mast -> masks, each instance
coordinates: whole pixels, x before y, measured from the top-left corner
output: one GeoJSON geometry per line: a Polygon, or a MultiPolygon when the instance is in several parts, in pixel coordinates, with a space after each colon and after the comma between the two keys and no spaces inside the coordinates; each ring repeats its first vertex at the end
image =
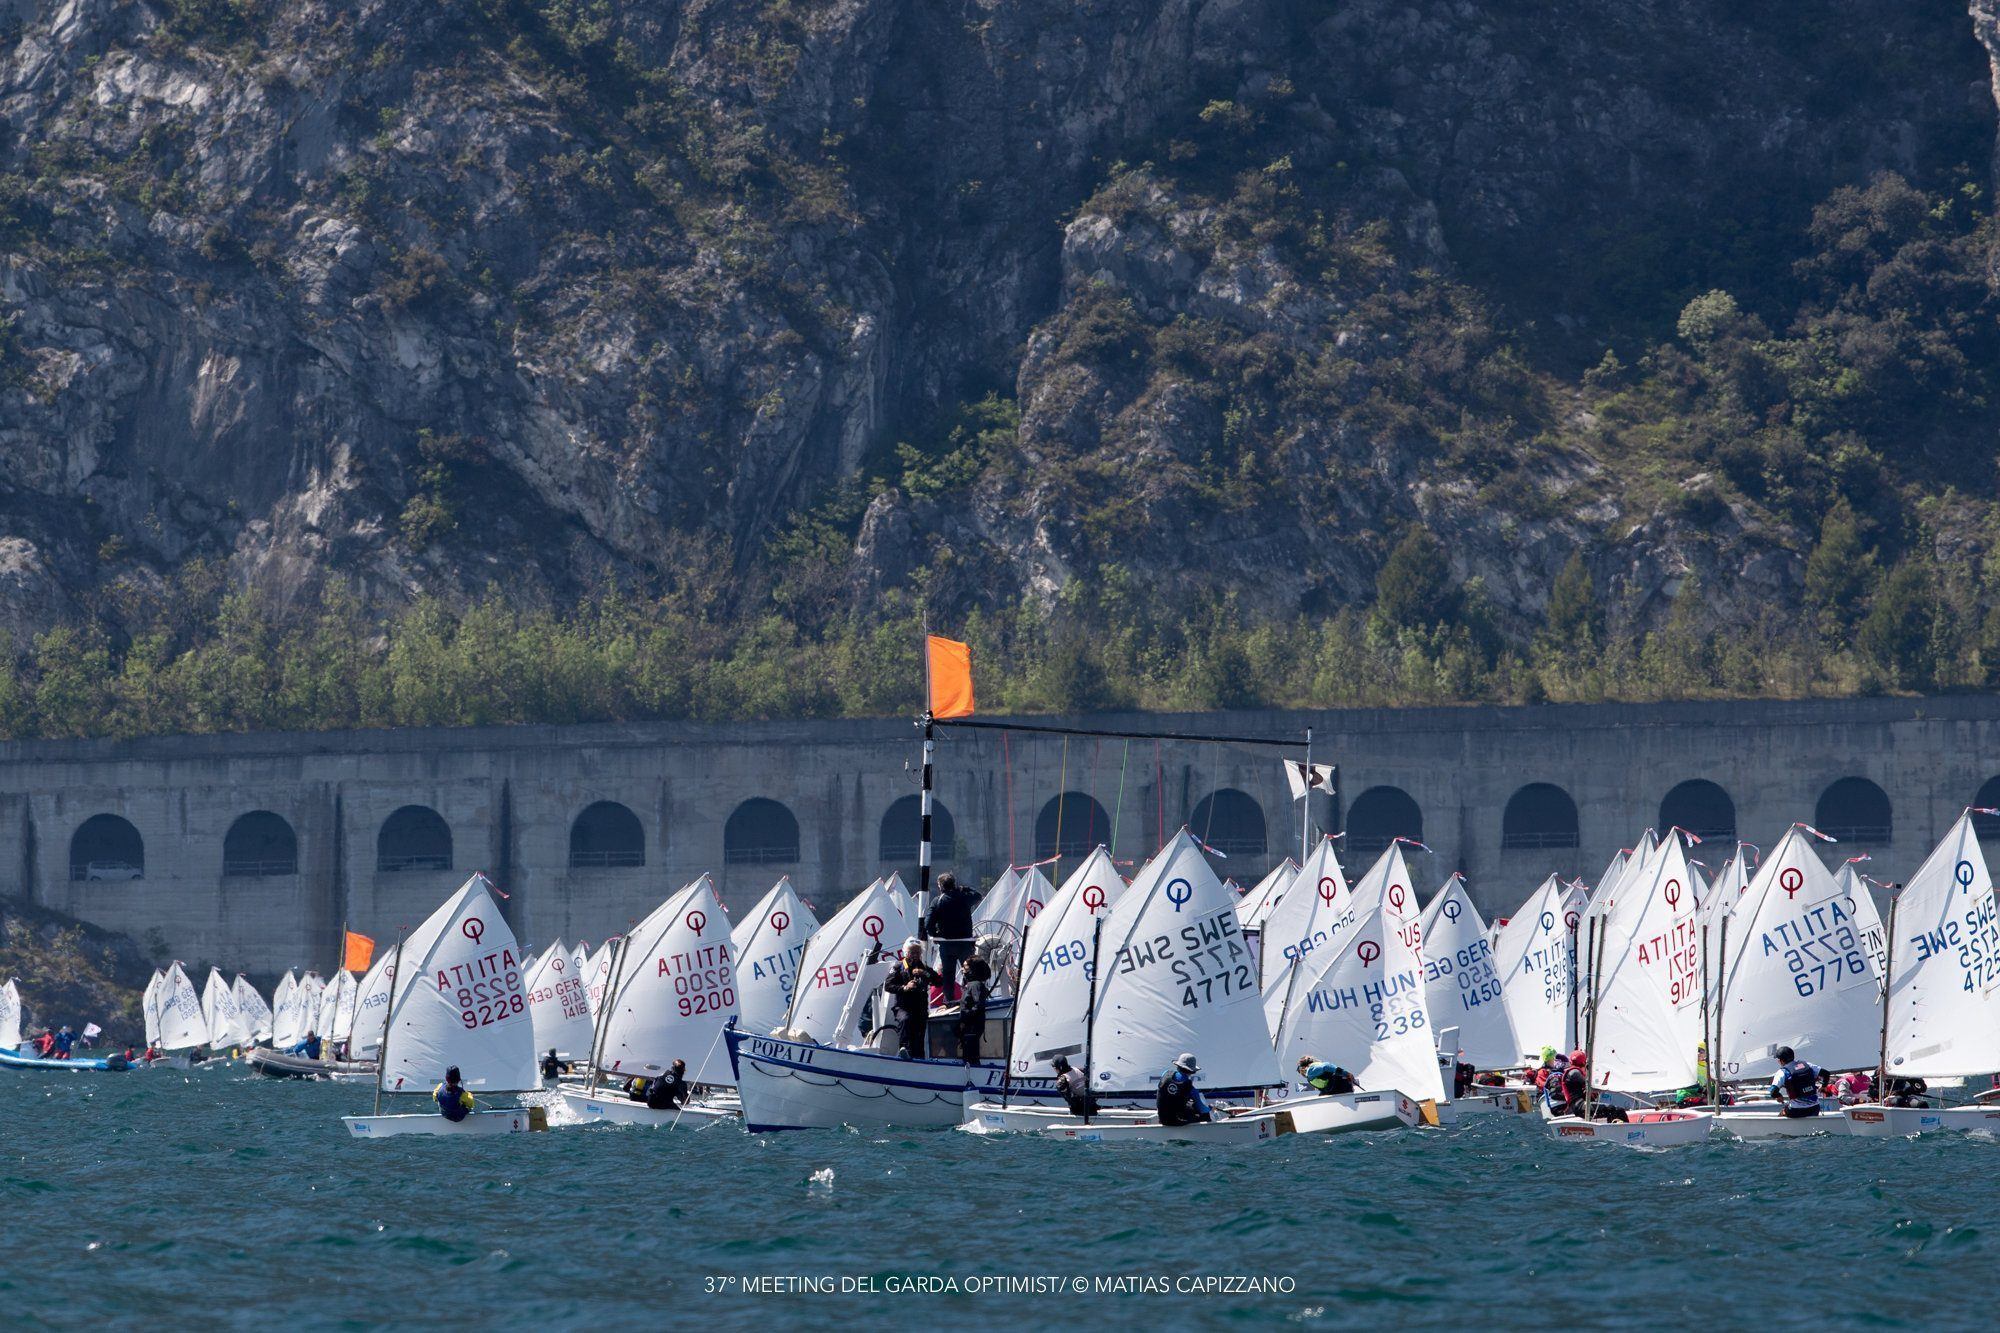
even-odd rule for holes
{"type": "MultiPolygon", "coordinates": [[[[1088,992],[1085,1041],[1083,1055],[1083,1069],[1086,1085],[1086,1097],[1090,1096],[1094,1084],[1092,1078],[1092,1056],[1094,1047],[1095,1003],[1099,970],[1099,951],[1103,920],[1100,916],[1094,919],[1092,943],[1092,958],[1088,992]]],[[[1083,1118],[1087,1125],[1091,1120],[1087,1109],[1083,1118]]],[[[1086,1108],[1090,1105],[1086,1099],[1086,1108]]]]}
{"type": "MultiPolygon", "coordinates": [[[[619,937],[613,947],[614,952],[610,971],[607,977],[606,992],[596,1019],[591,1055],[591,1071],[588,1092],[594,1093],[600,1082],[602,1048],[615,1000],[616,985],[630,938],[630,931],[619,937]]],[[[586,1001],[588,992],[588,983],[586,979],[586,1001]]]]}
{"type": "MultiPolygon", "coordinates": [[[[922,719],[923,734],[920,809],[919,884],[916,902],[918,919],[916,936],[920,939],[928,939],[927,928],[932,862],[932,826],[934,759],[934,727],[931,715],[927,710],[922,719]]],[[[951,993],[947,977],[947,994],[951,993]]]]}
{"type": "Polygon", "coordinates": [[[1589,1064],[1586,1070],[1586,1091],[1584,1101],[1584,1120],[1592,1120],[1596,1099],[1596,1081],[1593,1076],[1599,1057],[1596,1041],[1596,1026],[1601,993],[1601,955],[1604,918],[1599,916],[1589,924],[1592,992],[1588,1008],[1588,1034],[1585,1047],[1589,1064]]]}
{"type": "Polygon", "coordinates": [[[1711,1103],[1719,1106],[1719,1060],[1721,1052],[1726,994],[1726,982],[1727,940],[1729,916],[1725,911],[1720,927],[1720,947],[1723,965],[1717,968],[1717,992],[1715,1008],[1714,1043],[1709,1050],[1709,1060],[1711,1103]]]}
{"type": "Polygon", "coordinates": [[[387,1067],[388,1048],[387,1044],[393,1015],[395,1011],[395,993],[400,974],[400,959],[405,937],[400,930],[395,953],[390,970],[390,987],[377,1054],[378,1070],[373,1115],[381,1114],[382,1079],[387,1067]]]}
{"type": "Polygon", "coordinates": [[[1719,1019],[1719,1004],[1715,1005],[1712,1013],[1708,942],[1708,924],[1704,921],[1701,927],[1702,988],[1702,1045],[1704,1049],[1703,1071],[1707,1076],[1704,1080],[1708,1100],[1713,1103],[1714,1080],[1713,1073],[1719,1045],[1711,1045],[1711,1018],[1719,1019]]]}
{"type": "MultiPolygon", "coordinates": [[[[1311,808],[1312,788],[1312,728],[1308,725],[1305,729],[1305,763],[1303,807],[1301,835],[1301,867],[1310,853],[1311,808]]],[[[1261,941],[1260,937],[1260,983],[1261,979],[1261,941]]]]}
{"type": "Polygon", "coordinates": [[[1887,1060],[1886,1060],[1893,971],[1893,948],[1896,935],[1894,925],[1901,896],[1900,892],[1892,896],[1889,919],[1886,929],[1884,973],[1882,984],[1883,996],[1879,1052],[1875,1098],[1879,1103],[1886,1098],[1887,1060]]]}

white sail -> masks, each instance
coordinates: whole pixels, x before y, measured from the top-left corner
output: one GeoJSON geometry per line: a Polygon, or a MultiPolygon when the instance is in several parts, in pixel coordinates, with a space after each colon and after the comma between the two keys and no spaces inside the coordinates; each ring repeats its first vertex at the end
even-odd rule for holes
{"type": "Polygon", "coordinates": [[[354,1060],[375,1058],[378,1054],[396,972],[394,950],[379,949],[368,972],[357,986],[353,1021],[350,1026],[348,1058],[354,1060]]]}
{"type": "Polygon", "coordinates": [[[789,877],[783,877],[730,933],[736,957],[740,1028],[752,1034],[767,1034],[783,1026],[791,1001],[801,958],[819,922],[792,885],[789,877]]]}
{"type": "Polygon", "coordinates": [[[892,955],[914,931],[914,923],[906,916],[902,900],[892,893],[886,881],[878,879],[854,898],[813,934],[800,961],[792,1008],[783,1025],[825,1045],[848,1045],[858,1036],[859,1006],[849,1006],[848,1000],[862,978],[863,968],[879,947],[882,956],[892,955]]]}
{"type": "Polygon", "coordinates": [[[1521,1050],[1510,1022],[1505,995],[1486,927],[1460,876],[1454,875],[1426,907],[1422,920],[1422,963],[1425,982],[1425,1003],[1435,1031],[1456,1027],[1459,1058],[1483,1069],[1511,1068],[1520,1061],[1521,1050]]]}
{"type": "Polygon", "coordinates": [[[1210,868],[1201,844],[1184,828],[1140,872],[1105,920],[1098,949],[1099,976],[1086,1053],[1094,1091],[1134,1092],[1154,1089],[1181,1051],[1196,1053],[1202,1065],[1202,1084],[1211,1089],[1268,1087],[1282,1083],[1256,987],[1256,962],[1235,911],[1235,898],[1210,868]]]}
{"type": "Polygon", "coordinates": [[[13,1052],[19,1048],[21,1041],[22,1007],[20,995],[15,981],[10,978],[0,989],[0,1051],[13,1052]]]}
{"type": "Polygon", "coordinates": [[[175,961],[166,972],[160,995],[161,1049],[168,1051],[190,1050],[209,1044],[209,1035],[199,996],[179,963],[175,961]]]}
{"type": "Polygon", "coordinates": [[[1290,886],[1264,915],[1258,945],[1262,999],[1269,1028],[1276,1032],[1302,958],[1314,950],[1334,947],[1336,929],[1344,922],[1350,924],[1360,919],[1330,836],[1322,838],[1293,877],[1290,886]]]}
{"type": "Polygon", "coordinates": [[[1288,858],[1263,876],[1261,880],[1239,899],[1237,907],[1239,918],[1246,930],[1261,931],[1268,916],[1281,900],[1298,875],[1299,865],[1288,858]]]}
{"type": "Polygon", "coordinates": [[[524,972],[525,987],[534,1035],[534,1047],[537,1053],[554,1050],[560,1057],[582,1059],[588,1056],[595,1035],[582,976],[576,971],[573,955],[558,941],[524,972]]]}
{"type": "Polygon", "coordinates": [[[1601,917],[1600,977],[1595,981],[1596,1014],[1590,1054],[1592,1083],[1598,1087],[1627,1092],[1661,1091],[1685,1086],[1696,1081],[1701,1028],[1700,946],[1690,876],[1680,836],[1671,836],[1643,861],[1640,873],[1625,873],[1607,901],[1590,905],[1601,917]]]}
{"type": "Polygon", "coordinates": [[[1749,885],[1751,878],[1743,846],[1739,844],[1736,854],[1727,861],[1718,875],[1711,891],[1704,897],[1700,909],[1701,920],[1711,925],[1713,938],[1719,939],[1719,925],[1722,919],[1731,913],[1749,885]]]}
{"type": "Polygon", "coordinates": [[[308,970],[299,980],[295,1000],[299,1008],[299,1019],[301,1026],[301,1039],[308,1035],[326,1036],[325,1030],[320,1024],[322,1006],[325,995],[325,983],[315,971],[308,970]]]}
{"type": "Polygon", "coordinates": [[[1336,947],[1311,954],[1275,1045],[1280,1064],[1289,1071],[1304,1056],[1345,1066],[1364,1090],[1396,1090],[1416,1100],[1442,1100],[1444,1094],[1437,1055],[1437,1033],[1426,1003],[1422,956],[1408,945],[1385,897],[1361,916],[1336,947]]]}
{"type": "Polygon", "coordinates": [[[981,932],[981,928],[994,924],[1017,924],[1025,919],[1019,870],[1009,865],[984,893],[974,910],[973,919],[975,937],[981,932]]]}
{"type": "Polygon", "coordinates": [[[1093,938],[1096,926],[1122,898],[1128,888],[1107,850],[1100,845],[1081,861],[1031,921],[1022,954],[1021,979],[1010,1053],[1011,1073],[1016,1076],[1047,1076],[1047,1063],[1058,1053],[1071,1057],[1080,1069],[1087,1022],[1093,938]]]}
{"type": "Polygon", "coordinates": [[[1853,900],[1855,928],[1861,936],[1864,954],[1869,960],[1878,978],[1887,973],[1886,946],[1886,931],[1870,885],[1852,859],[1842,866],[1836,877],[1836,883],[1844,894],[1853,900]]]}
{"type": "Polygon", "coordinates": [[[351,1039],[351,1033],[356,1015],[356,1004],[359,988],[356,976],[343,968],[338,973],[332,989],[335,995],[332,1022],[326,1033],[329,1039],[347,1041],[351,1039]]]}
{"type": "Polygon", "coordinates": [[[244,975],[239,973],[232,985],[248,1043],[271,1040],[273,1013],[260,994],[244,975]]]}
{"type": "Polygon", "coordinates": [[[703,875],[641,921],[628,935],[616,969],[609,1010],[603,1022],[601,1049],[592,1057],[595,1067],[617,1074],[661,1075],[676,1058],[686,1061],[686,1077],[691,1083],[733,1085],[735,1080],[721,1031],[738,1012],[737,976],[728,918],[709,876],[703,875]]]}
{"type": "Polygon", "coordinates": [[[585,978],[587,983],[589,972],[590,953],[585,943],[580,941],[578,945],[572,951],[573,964],[577,975],[585,978]]]}
{"type": "Polygon", "coordinates": [[[1765,1079],[1780,1067],[1771,1051],[1783,1044],[1825,1068],[1857,1068],[1870,1064],[1879,1052],[1880,978],[1868,958],[1856,918],[1856,902],[1828,872],[1803,832],[1793,827],[1774,850],[1730,912],[1727,950],[1720,993],[1720,1069],[1730,1079],[1765,1079]]]}
{"type": "Polygon", "coordinates": [[[443,1079],[447,1066],[459,1066],[465,1086],[496,1091],[518,1091],[540,1087],[515,938],[484,876],[475,874],[402,944],[378,1079],[382,1091],[427,1092],[443,1079]]]}
{"type": "Polygon", "coordinates": [[[246,1040],[246,1035],[240,1031],[233,988],[217,968],[212,967],[204,985],[202,996],[203,1021],[208,1034],[207,1043],[211,1048],[222,1049],[246,1040]]]}
{"type": "Polygon", "coordinates": [[[148,1047],[157,1046],[160,1034],[160,994],[164,981],[163,974],[156,968],[142,996],[142,1014],[148,1047]]]}
{"type": "Polygon", "coordinates": [[[1576,931],[1581,911],[1575,891],[1551,874],[1499,931],[1494,953],[1515,1043],[1513,1059],[1527,1061],[1546,1049],[1567,1052],[1575,1047],[1571,990],[1575,972],[1576,931]]]}
{"type": "Polygon", "coordinates": [[[590,954],[585,963],[583,974],[586,990],[586,1001],[593,1021],[598,1016],[611,980],[611,971],[620,937],[614,936],[600,944],[597,950],[590,954]]]}
{"type": "Polygon", "coordinates": [[[1887,1034],[1887,1065],[1889,1074],[1937,1079],[1987,1073],[2000,1068],[2000,916],[1989,871],[1978,842],[1971,812],[1963,814],[1903,890],[1895,908],[1887,1034]]]}

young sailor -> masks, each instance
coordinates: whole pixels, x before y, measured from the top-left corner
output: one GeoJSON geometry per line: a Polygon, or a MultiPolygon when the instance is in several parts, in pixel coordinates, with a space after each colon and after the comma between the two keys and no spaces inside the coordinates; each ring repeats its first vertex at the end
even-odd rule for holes
{"type": "Polygon", "coordinates": [[[1320,1095],[1351,1093],[1357,1090],[1357,1084],[1352,1074],[1334,1063],[1318,1061],[1315,1056],[1305,1055],[1298,1061],[1298,1070],[1300,1078],[1320,1095]]]}
{"type": "Polygon", "coordinates": [[[686,1104],[692,1092],[685,1079],[685,1060],[675,1059],[665,1075],[651,1079],[646,1086],[644,1100],[649,1109],[660,1110],[675,1110],[686,1104]]]}
{"type": "Polygon", "coordinates": [[[1073,1067],[1064,1055],[1058,1054],[1053,1057],[1051,1064],[1056,1074],[1056,1086],[1072,1115],[1086,1116],[1097,1113],[1095,1097],[1089,1091],[1083,1072],[1073,1067]]]}
{"type": "Polygon", "coordinates": [[[571,1062],[559,1059],[556,1048],[550,1048],[540,1063],[541,1077],[545,1079],[557,1079],[560,1075],[570,1072],[571,1062]]]}
{"type": "Polygon", "coordinates": [[[460,1069],[455,1065],[447,1069],[444,1082],[435,1088],[433,1095],[441,1115],[451,1122],[462,1122],[474,1108],[474,1100],[469,1091],[462,1086],[460,1069]]]}
{"type": "Polygon", "coordinates": [[[1198,1063],[1193,1053],[1182,1053],[1177,1057],[1174,1067],[1162,1080],[1157,1091],[1156,1102],[1159,1121],[1164,1126],[1181,1126],[1214,1120],[1213,1114],[1194,1083],[1194,1077],[1199,1071],[1198,1063]]]}
{"type": "Polygon", "coordinates": [[[968,1065],[977,1064],[986,1026],[987,1011],[991,996],[991,967],[984,959],[975,956],[966,959],[961,968],[963,984],[960,990],[959,1042],[961,1060],[968,1065]]]}
{"type": "Polygon", "coordinates": [[[1825,1073],[1818,1067],[1798,1059],[1790,1046],[1781,1046],[1773,1053],[1781,1066],[1774,1076],[1770,1091],[1773,1099],[1781,1103],[1785,1118],[1817,1117],[1821,1112],[1820,1090],[1825,1073]]]}

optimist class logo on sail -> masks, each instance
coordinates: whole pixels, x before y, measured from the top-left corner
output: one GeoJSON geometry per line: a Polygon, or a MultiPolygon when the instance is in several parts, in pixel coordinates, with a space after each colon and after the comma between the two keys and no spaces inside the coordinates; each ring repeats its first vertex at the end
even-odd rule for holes
{"type": "MultiPolygon", "coordinates": [[[[503,1021],[525,1012],[526,1003],[517,959],[510,947],[483,953],[466,962],[440,965],[434,974],[437,992],[457,1004],[463,1027],[474,1030],[503,1021]]],[[[460,932],[477,947],[485,932],[484,919],[474,916],[461,922],[460,932]]]]}

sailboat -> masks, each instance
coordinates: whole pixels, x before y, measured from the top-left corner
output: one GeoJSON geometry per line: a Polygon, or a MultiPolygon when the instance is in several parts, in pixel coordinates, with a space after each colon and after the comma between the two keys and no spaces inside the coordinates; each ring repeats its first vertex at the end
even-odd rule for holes
{"type": "Polygon", "coordinates": [[[539,1089],[531,1027],[515,939],[483,874],[476,874],[396,948],[389,974],[391,979],[380,1047],[375,1114],[341,1118],[354,1138],[377,1138],[406,1135],[491,1134],[547,1129],[546,1113],[542,1107],[476,1108],[456,1122],[436,1111],[381,1115],[382,1095],[426,1095],[452,1065],[461,1069],[465,1088],[476,1093],[516,1093],[539,1089]]]}
{"type": "Polygon", "coordinates": [[[1266,919],[1282,899],[1297,877],[1300,869],[1299,865],[1289,857],[1271,870],[1237,901],[1238,918],[1247,932],[1261,932],[1266,919]]]}
{"type": "Polygon", "coordinates": [[[1425,908],[1422,919],[1423,966],[1426,1004],[1435,1033],[1457,1027],[1457,1058],[1485,1070],[1510,1069],[1519,1062],[1521,1046],[1515,1034],[1485,922],[1468,893],[1462,875],[1454,874],[1425,908]]]}
{"type": "Polygon", "coordinates": [[[202,999],[203,1020],[208,1033],[207,1044],[210,1050],[220,1056],[233,1049],[247,1044],[248,1031],[240,1025],[234,989],[218,968],[212,967],[203,988],[202,999]]]}
{"type": "Polygon", "coordinates": [[[536,962],[526,968],[524,982],[534,1034],[534,1047],[538,1053],[552,1051],[561,1059],[581,1062],[590,1052],[594,1031],[582,976],[576,970],[572,956],[559,938],[536,962]]]}
{"type": "MultiPolygon", "coordinates": [[[[1235,896],[1210,869],[1201,845],[1184,827],[1140,872],[1122,898],[1093,925],[1080,1061],[1093,1093],[1139,1097],[1154,1093],[1181,1050],[1194,1052],[1203,1063],[1206,1097],[1253,1094],[1282,1086],[1256,983],[1255,960],[1236,913],[1235,896]]],[[[1075,1141],[1265,1143],[1293,1130],[1288,1112],[1264,1110],[1183,1126],[1164,1126],[1151,1110],[1113,1108],[1084,1118],[1058,1107],[967,1101],[963,1129],[979,1134],[1028,1133],[1075,1141]]],[[[1013,1029],[1011,1057],[1014,1066],[1047,1058],[1050,1037],[1024,1018],[1013,1029]]]]}
{"type": "MultiPolygon", "coordinates": [[[[2000,1070],[2000,904],[1968,809],[1891,903],[1886,954],[1889,983],[1883,993],[1878,1058],[1878,1097],[1887,1078],[1948,1079],[2000,1070]]],[[[2000,1106],[1938,1107],[1892,1107],[1878,1101],[1841,1108],[1851,1135],[1888,1137],[1951,1129],[2000,1129],[2000,1106]]]]}
{"type": "Polygon", "coordinates": [[[22,1042],[22,1008],[21,999],[16,981],[11,978],[0,989],[0,1054],[20,1054],[22,1042]]]}
{"type": "Polygon", "coordinates": [[[1572,890],[1551,873],[1500,929],[1495,943],[1496,969],[1502,978],[1503,996],[1514,1037],[1514,1059],[1531,1062],[1546,1048],[1567,1052],[1575,1047],[1573,988],[1575,976],[1576,929],[1581,916],[1571,904],[1572,890]]]}
{"type": "MultiPolygon", "coordinates": [[[[1311,952],[1335,947],[1359,916],[1330,837],[1322,837],[1296,873],[1287,892],[1281,895],[1264,917],[1257,941],[1259,986],[1269,1029],[1275,1033],[1281,1023],[1303,960],[1311,952]]],[[[1387,885],[1371,886],[1371,893],[1387,885]]]]}
{"type": "Polygon", "coordinates": [[[21,1048],[21,1023],[24,1011],[17,984],[11,977],[0,989],[0,1068],[37,1071],[78,1073],[87,1072],[125,1071],[131,1067],[123,1057],[93,1058],[45,1059],[21,1048]]]}
{"type": "Polygon", "coordinates": [[[974,912],[973,933],[975,940],[999,942],[997,949],[982,949],[994,960],[994,994],[1011,994],[1009,978],[1025,955],[1027,935],[1033,922],[1056,892],[1038,866],[1009,867],[982,897],[974,912]]]}
{"type": "Polygon", "coordinates": [[[158,998],[160,1029],[159,1048],[167,1053],[192,1052],[209,1044],[210,1035],[200,998],[180,962],[174,961],[164,973],[158,998]]]}
{"type": "Polygon", "coordinates": [[[613,969],[608,1001],[599,1022],[591,1056],[592,1079],[586,1088],[565,1088],[561,1094],[568,1106],[587,1120],[687,1127],[734,1116],[739,1108],[702,1099],[671,1109],[654,1109],[627,1095],[622,1082],[629,1077],[654,1078],[665,1074],[675,1059],[685,1062],[687,1083],[698,1086],[731,1085],[735,1080],[720,1036],[737,1014],[737,971],[727,915],[708,875],[704,875],[668,900],[624,936],[613,969]],[[599,1081],[608,1076],[618,1081],[606,1087],[599,1081]]]}
{"type": "Polygon", "coordinates": [[[738,1027],[748,1033],[768,1033],[782,1025],[791,1002],[800,962],[819,923],[814,913],[794,889],[788,876],[782,878],[731,931],[731,944],[736,957],[739,1004],[738,1027]]]}
{"type": "Polygon", "coordinates": [[[1298,1132],[1372,1129],[1419,1124],[1425,1102],[1434,1106],[1445,1099],[1438,1058],[1438,1032],[1428,1005],[1424,953],[1411,900],[1407,895],[1407,870],[1396,844],[1391,844],[1357,890],[1356,919],[1334,946],[1312,953],[1296,978],[1273,1043],[1281,1068],[1292,1069],[1305,1057],[1340,1065],[1355,1076],[1358,1092],[1293,1096],[1286,1103],[1298,1132]],[[1367,887],[1377,882],[1384,889],[1379,895],[1367,887]]]}
{"type": "MultiPolygon", "coordinates": [[[[1793,827],[1725,916],[1712,1057],[1727,1078],[1767,1082],[1780,1066],[1772,1053],[1781,1045],[1807,1053],[1814,1062],[1830,1069],[1863,1068],[1876,1056],[1881,978],[1865,948],[1856,899],[1830,875],[1800,828],[1793,827]]],[[[1716,1108],[1717,1127],[1740,1137],[1792,1137],[1845,1130],[1845,1121],[1831,1115],[1787,1119],[1776,1101],[1763,1101],[1716,1108]]]]}
{"type": "MultiPolygon", "coordinates": [[[[1591,1098],[1601,1092],[1646,1093],[1684,1086],[1696,1081],[1702,1007],[1695,895],[1680,835],[1674,834],[1628,862],[1608,894],[1598,893],[1588,905],[1586,1043],[1591,1059],[1591,1098]]],[[[1549,1131],[1560,1140],[1600,1141],[1647,1147],[1677,1146],[1707,1138],[1714,1119],[1708,1112],[1633,1109],[1628,1122],[1603,1121],[1576,1115],[1550,1117],[1549,1131]]]]}
{"type": "Polygon", "coordinates": [[[273,1011],[243,973],[235,977],[233,988],[236,1001],[250,1044],[269,1041],[273,1035],[273,1011]]]}
{"type": "Polygon", "coordinates": [[[272,1012],[272,1030],[271,1043],[274,1050],[285,1051],[305,1040],[306,1035],[299,1002],[297,978],[293,971],[287,969],[274,989],[271,1006],[272,1012]]]}
{"type": "Polygon", "coordinates": [[[142,1020],[148,1050],[157,1049],[160,1035],[160,994],[164,981],[163,973],[155,968],[142,995],[142,1020]]]}

